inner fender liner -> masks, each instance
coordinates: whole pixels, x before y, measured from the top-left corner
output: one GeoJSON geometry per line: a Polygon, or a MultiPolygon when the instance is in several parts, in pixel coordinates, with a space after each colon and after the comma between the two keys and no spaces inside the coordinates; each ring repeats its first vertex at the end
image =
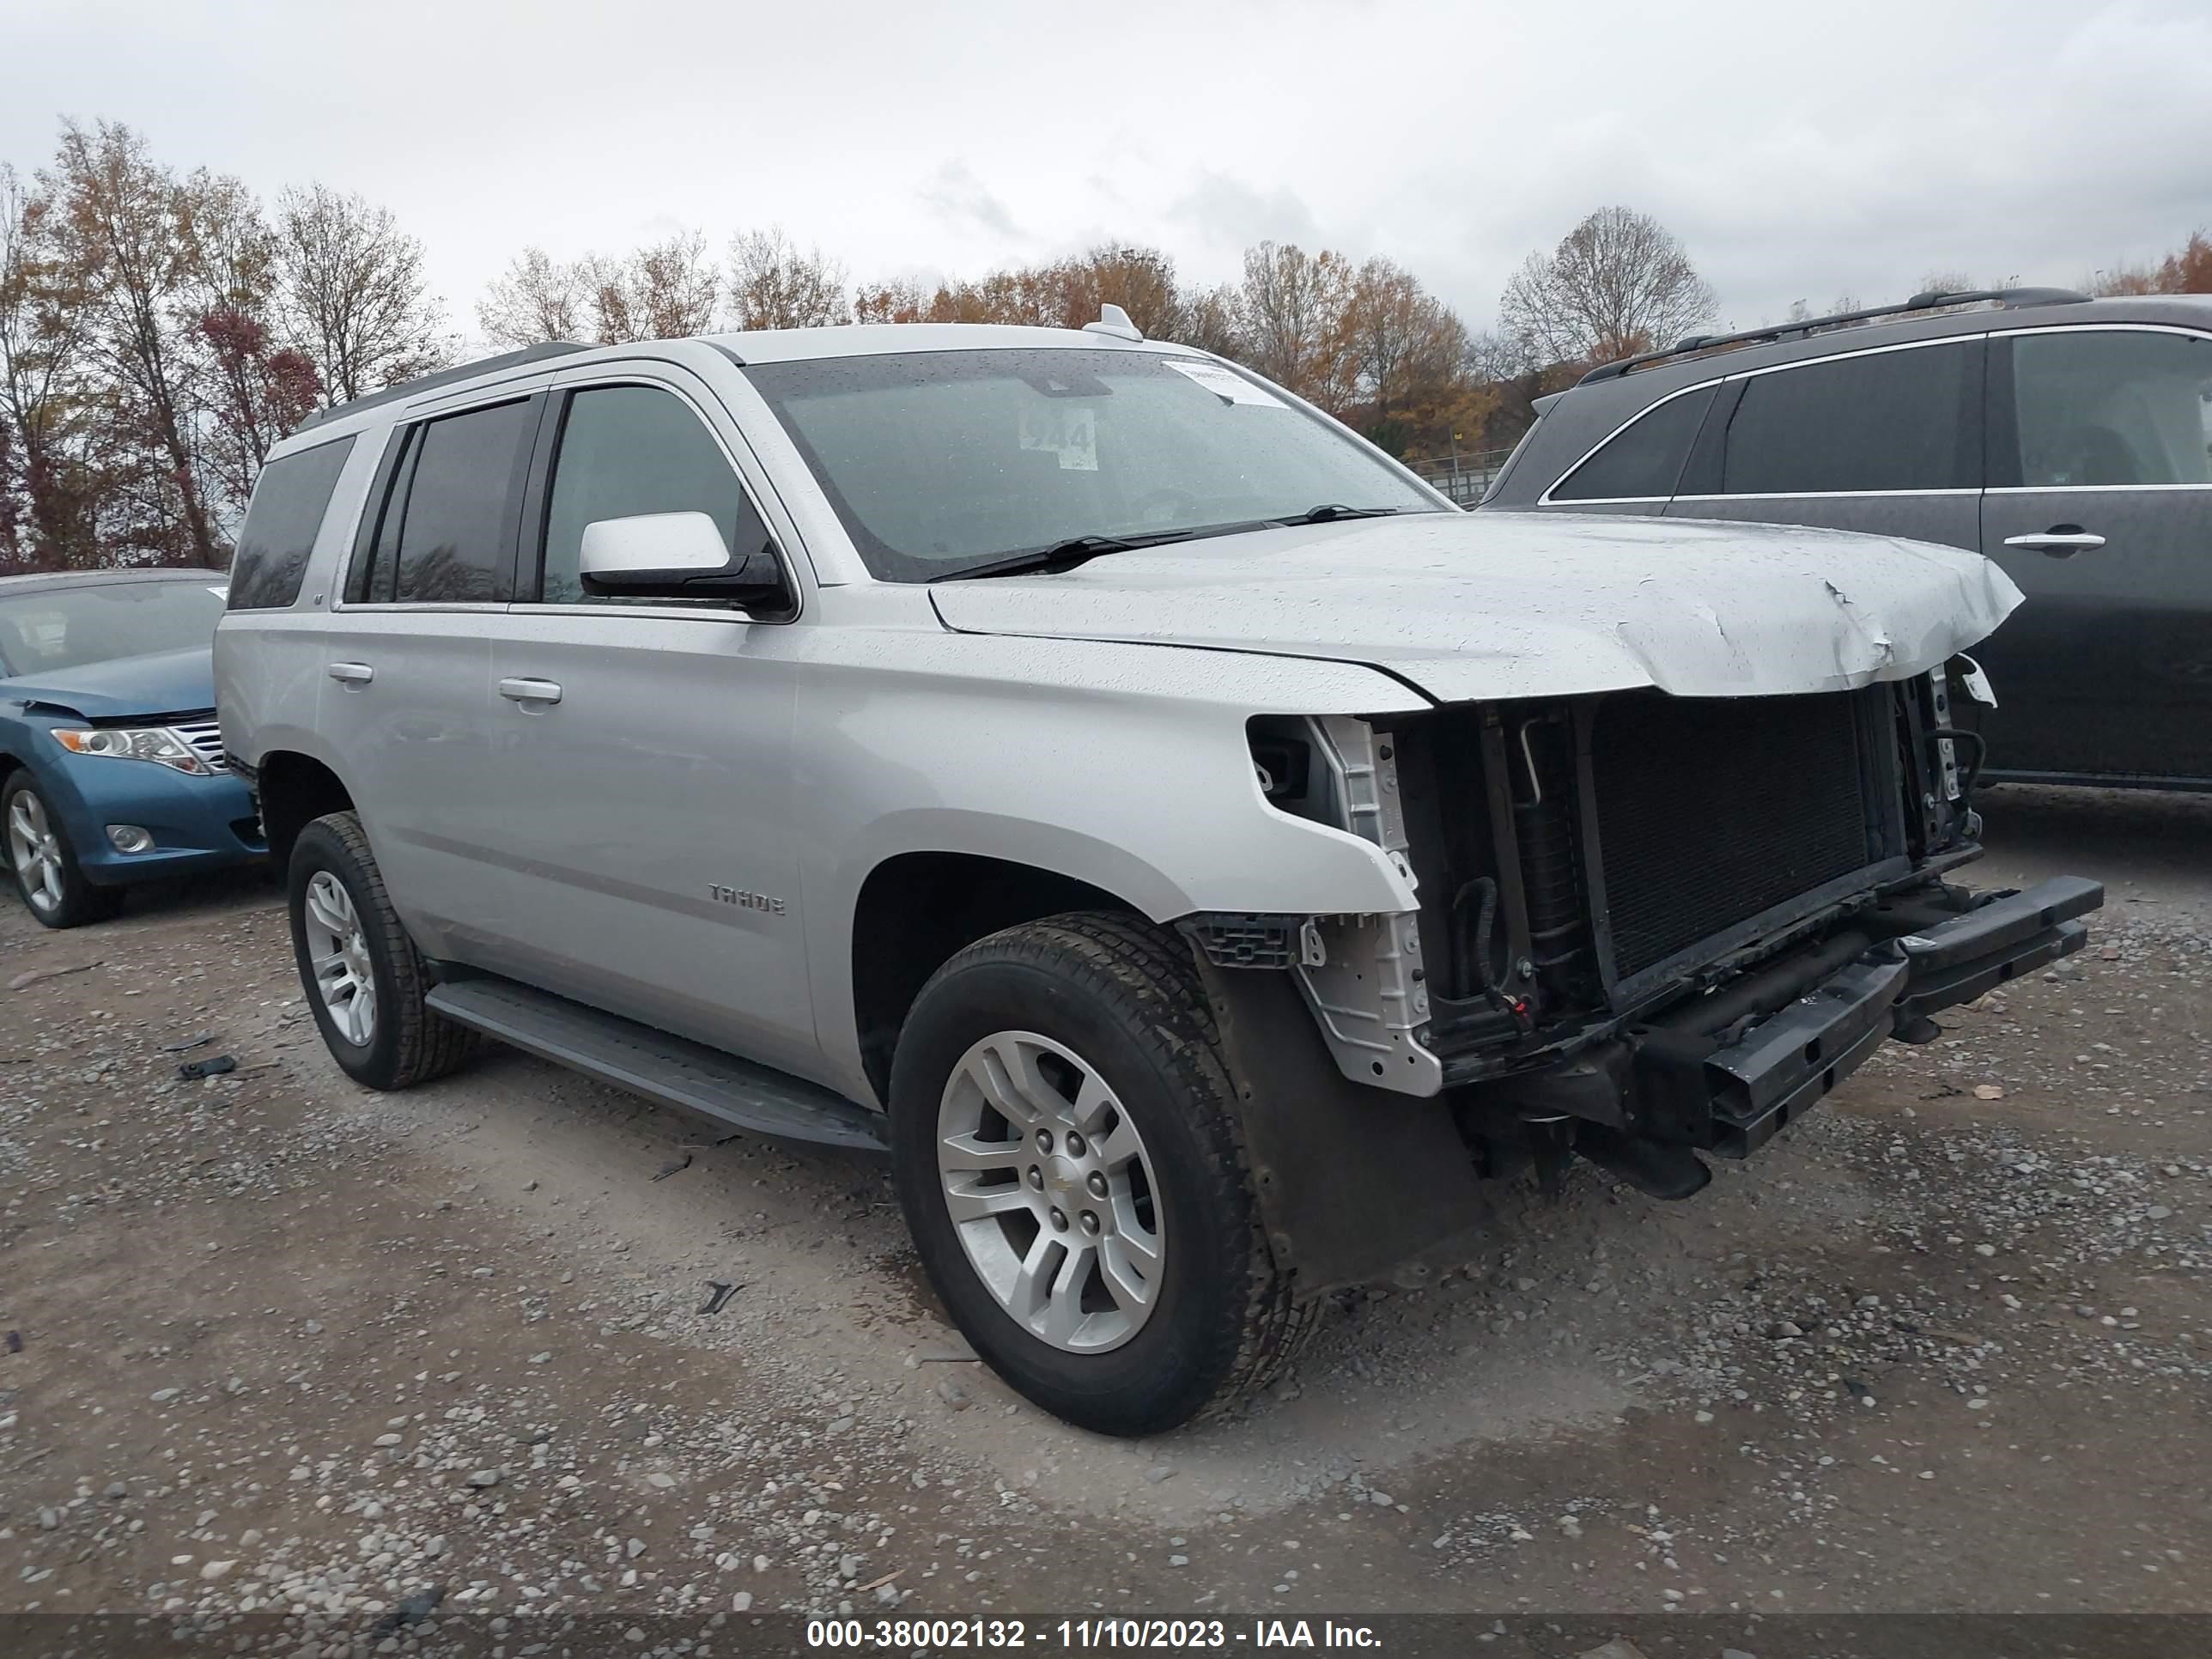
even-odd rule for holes
{"type": "Polygon", "coordinates": [[[1384,1281],[1408,1287],[1474,1255],[1495,1212],[1445,1099],[1408,1097],[1352,1082],[1342,1075],[1289,974],[1279,971],[1218,969],[1195,952],[1239,1102],[1243,1132],[1267,1240],[1279,1270],[1291,1274],[1300,1297],[1384,1281]]]}

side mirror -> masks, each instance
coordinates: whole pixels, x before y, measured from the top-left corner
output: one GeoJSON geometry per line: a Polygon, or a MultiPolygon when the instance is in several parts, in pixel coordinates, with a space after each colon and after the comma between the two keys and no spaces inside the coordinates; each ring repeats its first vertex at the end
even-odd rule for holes
{"type": "Polygon", "coordinates": [[[730,554],[713,519],[707,514],[694,511],[644,514],[595,521],[586,526],[581,538],[579,575],[585,593],[599,597],[757,599],[782,591],[781,570],[767,546],[730,554]]]}

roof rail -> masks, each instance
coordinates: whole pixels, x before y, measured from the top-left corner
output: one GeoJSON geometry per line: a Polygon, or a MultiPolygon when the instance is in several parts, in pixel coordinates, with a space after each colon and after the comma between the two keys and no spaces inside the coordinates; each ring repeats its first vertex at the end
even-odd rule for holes
{"type": "Polygon", "coordinates": [[[1903,303],[1787,322],[1766,327],[1723,334],[1686,336],[1669,347],[1625,358],[1592,369],[1576,383],[1583,385],[1620,376],[1672,358],[1719,347],[1778,341],[1793,337],[1808,337],[1816,332],[1882,318],[1988,301],[2014,308],[2086,301],[2088,296],[2069,289],[2033,287],[1971,291],[1926,291],[1914,295],[1903,303]]]}
{"type": "Polygon", "coordinates": [[[311,414],[293,429],[295,434],[353,412],[398,400],[491,372],[571,354],[589,349],[580,344],[564,342],[548,342],[501,354],[424,375],[311,414]]]}

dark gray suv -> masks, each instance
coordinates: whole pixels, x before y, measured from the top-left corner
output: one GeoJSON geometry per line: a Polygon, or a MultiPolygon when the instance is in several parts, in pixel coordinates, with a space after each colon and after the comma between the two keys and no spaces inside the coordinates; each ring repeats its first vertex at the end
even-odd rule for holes
{"type": "Polygon", "coordinates": [[[1680,343],[1674,349],[1601,367],[1551,399],[1482,503],[1483,510],[1569,511],[1793,523],[1883,533],[1979,550],[2005,568],[2027,600],[1978,652],[2001,703],[1984,718],[1990,779],[2212,789],[2212,295],[2091,300],[2058,289],[1919,295],[1904,306],[1680,343]]]}

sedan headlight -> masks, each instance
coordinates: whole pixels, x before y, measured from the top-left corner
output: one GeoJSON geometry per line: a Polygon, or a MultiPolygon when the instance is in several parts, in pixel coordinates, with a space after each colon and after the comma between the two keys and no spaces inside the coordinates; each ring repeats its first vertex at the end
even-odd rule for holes
{"type": "Polygon", "coordinates": [[[149,761],[190,775],[211,775],[211,769],[182,736],[172,729],[161,727],[131,728],[108,727],[87,729],[55,728],[52,735],[64,748],[77,755],[149,761]]]}

